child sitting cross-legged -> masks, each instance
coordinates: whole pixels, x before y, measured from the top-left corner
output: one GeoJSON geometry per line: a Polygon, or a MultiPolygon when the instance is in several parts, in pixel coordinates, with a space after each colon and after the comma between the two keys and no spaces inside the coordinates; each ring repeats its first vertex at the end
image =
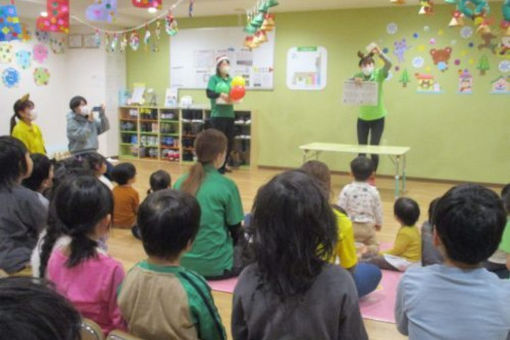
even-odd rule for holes
{"type": "Polygon", "coordinates": [[[130,163],[120,163],[113,168],[112,175],[113,180],[118,184],[113,190],[114,204],[113,226],[119,228],[130,229],[135,225],[139,202],[139,193],[132,187],[136,180],[136,169],[134,165],[130,163]]]}
{"type": "Polygon", "coordinates": [[[417,202],[409,198],[401,197],[394,203],[394,216],[401,226],[399,230],[393,246],[390,250],[385,251],[378,255],[374,256],[370,254],[363,256],[363,261],[372,263],[383,269],[398,271],[404,271],[412,265],[420,261],[421,257],[421,239],[419,230],[415,225],[420,217],[420,210],[417,202]]]}
{"type": "Polygon", "coordinates": [[[189,194],[168,189],[155,192],[148,196],[140,206],[138,221],[144,249],[148,256],[146,260],[139,262],[126,276],[118,295],[118,303],[131,333],[146,340],[159,339],[185,339],[222,340],[227,338],[208,285],[203,277],[181,266],[180,259],[183,254],[190,249],[199,229],[201,212],[197,200],[189,194]]]}
{"type": "Polygon", "coordinates": [[[430,339],[453,340],[476,340],[480,339],[507,340],[510,336],[510,282],[499,278],[482,267],[482,262],[495,252],[500,242],[506,221],[506,213],[497,194],[488,189],[478,185],[460,185],[449,190],[437,203],[434,213],[434,243],[444,257],[444,263],[420,268],[410,268],[404,275],[399,284],[395,312],[398,330],[412,340],[430,339]]]}

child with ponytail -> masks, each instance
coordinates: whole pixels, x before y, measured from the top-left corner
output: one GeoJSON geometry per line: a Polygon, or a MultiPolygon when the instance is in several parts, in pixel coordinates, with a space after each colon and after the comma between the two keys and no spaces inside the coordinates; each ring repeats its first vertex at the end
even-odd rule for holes
{"type": "Polygon", "coordinates": [[[237,243],[238,235],[241,235],[241,223],[244,217],[241,200],[238,188],[232,180],[221,175],[218,170],[223,166],[225,160],[227,148],[227,137],[221,132],[214,129],[209,129],[200,133],[195,140],[195,150],[198,160],[192,167],[189,173],[178,179],[174,188],[197,197],[201,210],[200,228],[191,250],[182,257],[181,264],[185,267],[195,271],[209,279],[219,279],[236,276],[240,273],[243,266],[238,259],[234,259],[234,247],[237,243]]]}
{"type": "Polygon", "coordinates": [[[100,249],[98,241],[109,233],[113,209],[113,199],[111,191],[96,178],[91,176],[72,177],[60,185],[56,192],[50,208],[55,212],[54,220],[49,223],[60,223],[60,229],[71,238],[68,245],[53,249],[52,245],[48,244],[43,250],[42,259],[47,258],[45,253],[52,250],[47,266],[47,277],[54,282],[58,292],[67,297],[84,317],[91,319],[100,325],[105,335],[114,329],[124,329],[125,325],[116,302],[116,293],[125,275],[121,264],[107,255],[104,251],[100,249]]]}
{"type": "Polygon", "coordinates": [[[20,99],[16,101],[13,108],[14,112],[10,122],[10,132],[12,136],[22,141],[30,153],[35,153],[46,154],[44,142],[40,128],[34,123],[37,117],[35,109],[35,105],[30,99],[28,93],[20,99]]]}

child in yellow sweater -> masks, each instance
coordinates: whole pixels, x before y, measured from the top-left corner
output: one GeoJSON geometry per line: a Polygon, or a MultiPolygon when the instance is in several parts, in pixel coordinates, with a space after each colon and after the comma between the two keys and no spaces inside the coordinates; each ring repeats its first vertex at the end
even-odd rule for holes
{"type": "Polygon", "coordinates": [[[370,257],[364,257],[363,261],[372,263],[383,269],[398,271],[404,271],[412,265],[420,261],[421,257],[421,239],[419,230],[415,225],[420,217],[420,210],[417,202],[412,199],[403,197],[398,199],[394,205],[394,214],[396,219],[401,225],[396,237],[393,247],[389,250],[380,253],[379,255],[370,257]]]}

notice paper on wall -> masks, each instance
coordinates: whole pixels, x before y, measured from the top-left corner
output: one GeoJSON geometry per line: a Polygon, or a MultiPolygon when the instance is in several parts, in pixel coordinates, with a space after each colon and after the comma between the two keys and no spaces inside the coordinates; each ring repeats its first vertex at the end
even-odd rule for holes
{"type": "Polygon", "coordinates": [[[295,47],[288,50],[287,57],[287,85],[290,90],[321,90],[325,88],[327,83],[327,51],[324,47],[317,46],[313,47],[295,47]]]}
{"type": "Polygon", "coordinates": [[[377,105],[378,101],[378,86],[376,82],[367,81],[363,81],[360,85],[356,84],[354,80],[348,80],[344,82],[343,99],[343,103],[346,105],[352,105],[356,106],[367,105],[373,106],[377,105]]]}

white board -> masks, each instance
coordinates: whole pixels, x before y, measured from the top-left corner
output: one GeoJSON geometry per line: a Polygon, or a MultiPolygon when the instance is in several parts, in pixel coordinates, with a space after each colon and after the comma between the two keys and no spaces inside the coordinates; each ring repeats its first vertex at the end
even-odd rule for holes
{"type": "Polygon", "coordinates": [[[343,97],[343,103],[347,105],[352,105],[356,106],[365,105],[375,106],[378,102],[378,85],[376,82],[368,81],[363,81],[361,85],[357,85],[354,80],[348,80],[344,82],[343,97]]]}
{"type": "Polygon", "coordinates": [[[231,76],[242,76],[246,79],[247,89],[256,89],[269,90],[273,89],[274,77],[274,55],[275,31],[268,32],[268,42],[262,44],[257,48],[251,51],[243,46],[246,35],[242,27],[223,27],[219,28],[209,28],[187,29],[180,30],[178,34],[170,39],[170,84],[171,88],[194,89],[205,89],[210,76],[215,73],[215,58],[220,55],[227,55],[231,62],[231,76]]]}
{"type": "Polygon", "coordinates": [[[287,54],[287,85],[290,90],[323,90],[327,84],[327,51],[324,47],[318,46],[313,46],[309,47],[294,47],[290,49],[287,54]]]}

